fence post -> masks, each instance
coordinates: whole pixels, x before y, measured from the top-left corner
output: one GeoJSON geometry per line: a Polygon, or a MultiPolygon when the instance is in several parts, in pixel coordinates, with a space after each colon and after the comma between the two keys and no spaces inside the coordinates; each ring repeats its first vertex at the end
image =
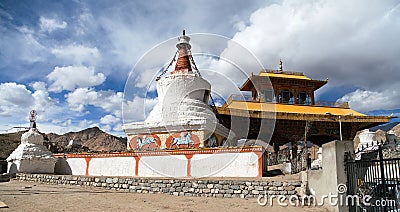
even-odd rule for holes
{"type": "MultiPolygon", "coordinates": [[[[385,169],[384,165],[383,156],[382,145],[378,145],[378,151],[380,167],[381,176],[381,180],[383,188],[383,195],[380,196],[384,198],[385,200],[386,198],[387,191],[386,184],[385,173],[385,169]]],[[[385,206],[385,212],[386,210],[386,204],[385,206]]]]}

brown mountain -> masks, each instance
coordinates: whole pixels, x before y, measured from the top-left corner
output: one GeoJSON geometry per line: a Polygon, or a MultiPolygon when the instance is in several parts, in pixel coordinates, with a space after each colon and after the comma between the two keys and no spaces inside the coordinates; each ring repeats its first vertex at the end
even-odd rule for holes
{"type": "Polygon", "coordinates": [[[85,149],[92,151],[122,151],[126,149],[126,138],[114,136],[102,131],[97,127],[93,127],[77,132],[70,132],[62,135],[58,135],[53,133],[50,133],[46,135],[51,144],[60,147],[66,147],[71,140],[77,142],[81,142],[83,147],[87,147],[85,149]]]}
{"type": "Polygon", "coordinates": [[[20,143],[20,139],[23,133],[27,131],[20,131],[22,132],[4,134],[0,134],[0,160],[4,160],[17,148],[20,143]]]}
{"type": "MultiPolygon", "coordinates": [[[[61,135],[53,133],[43,134],[45,140],[44,145],[50,150],[55,153],[68,152],[83,152],[92,151],[90,152],[104,151],[108,152],[115,151],[122,151],[126,150],[126,138],[114,136],[102,131],[97,127],[93,127],[77,132],[71,132],[61,135]],[[83,147],[71,149],[67,147],[68,143],[72,140],[77,141],[81,143],[83,147]]],[[[12,152],[20,143],[21,136],[25,131],[14,133],[0,134],[0,160],[8,157],[12,152]]]]}

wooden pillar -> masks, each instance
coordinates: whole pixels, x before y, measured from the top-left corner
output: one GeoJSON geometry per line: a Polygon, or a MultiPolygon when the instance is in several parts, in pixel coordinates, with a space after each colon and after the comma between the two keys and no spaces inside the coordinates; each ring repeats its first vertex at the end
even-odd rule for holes
{"type": "Polygon", "coordinates": [[[311,97],[312,105],[315,105],[314,93],[312,90],[310,94],[311,97]]]}
{"type": "Polygon", "coordinates": [[[298,96],[298,89],[293,89],[293,90],[292,94],[293,92],[294,104],[298,104],[299,103],[297,99],[296,99],[298,96]]]}

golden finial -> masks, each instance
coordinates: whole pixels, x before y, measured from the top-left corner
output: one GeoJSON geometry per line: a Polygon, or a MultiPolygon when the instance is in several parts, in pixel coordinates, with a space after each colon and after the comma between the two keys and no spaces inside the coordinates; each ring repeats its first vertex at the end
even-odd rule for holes
{"type": "Polygon", "coordinates": [[[281,59],[280,58],[280,62],[279,71],[282,72],[283,72],[283,63],[281,59]]]}

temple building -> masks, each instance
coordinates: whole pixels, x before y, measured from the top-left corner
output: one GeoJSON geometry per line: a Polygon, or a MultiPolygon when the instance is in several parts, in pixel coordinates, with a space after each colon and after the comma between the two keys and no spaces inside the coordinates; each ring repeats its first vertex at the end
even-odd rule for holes
{"type": "Polygon", "coordinates": [[[389,122],[392,117],[380,116],[369,116],[351,109],[347,103],[335,102],[331,103],[315,101],[315,91],[325,85],[329,80],[317,80],[309,78],[301,72],[292,72],[284,70],[282,60],[278,70],[261,70],[258,75],[252,74],[240,87],[241,95],[231,95],[222,107],[212,108],[209,104],[211,89],[210,83],[202,77],[194,62],[191,52],[190,38],[184,34],[178,38],[176,58],[173,59],[165,70],[157,79],[158,102],[144,122],[126,123],[123,128],[128,137],[127,149],[164,149],[212,147],[225,145],[229,146],[236,145],[235,141],[242,139],[255,139],[264,141],[276,147],[287,143],[307,140],[319,146],[333,140],[352,140],[358,131],[389,122]],[[169,73],[168,68],[174,65],[174,69],[169,73]]]}
{"type": "Polygon", "coordinates": [[[177,50],[178,59],[174,58],[171,62],[170,65],[175,64],[175,69],[168,74],[168,66],[162,74],[158,77],[156,82],[158,97],[158,102],[144,122],[128,123],[124,125],[124,129],[128,137],[127,149],[174,149],[185,148],[214,147],[222,144],[229,137],[229,130],[219,123],[212,109],[208,104],[211,90],[211,86],[209,82],[202,77],[194,62],[191,52],[190,38],[186,36],[184,31],[182,36],[178,37],[177,50]]]}
{"type": "Polygon", "coordinates": [[[223,106],[217,108],[218,113],[222,123],[228,128],[234,128],[232,119],[250,118],[249,125],[249,130],[245,138],[250,139],[258,139],[267,141],[271,144],[280,145],[290,142],[303,141],[306,136],[306,141],[310,141],[319,146],[333,140],[353,140],[357,131],[389,122],[391,117],[381,116],[369,116],[356,111],[350,108],[348,103],[342,103],[336,102],[332,103],[316,102],[314,92],[326,84],[329,80],[315,80],[310,78],[299,72],[291,72],[283,70],[282,61],[280,61],[280,66],[278,70],[263,70],[257,75],[251,75],[240,88],[242,95],[233,95],[227,100],[223,106]]]}

